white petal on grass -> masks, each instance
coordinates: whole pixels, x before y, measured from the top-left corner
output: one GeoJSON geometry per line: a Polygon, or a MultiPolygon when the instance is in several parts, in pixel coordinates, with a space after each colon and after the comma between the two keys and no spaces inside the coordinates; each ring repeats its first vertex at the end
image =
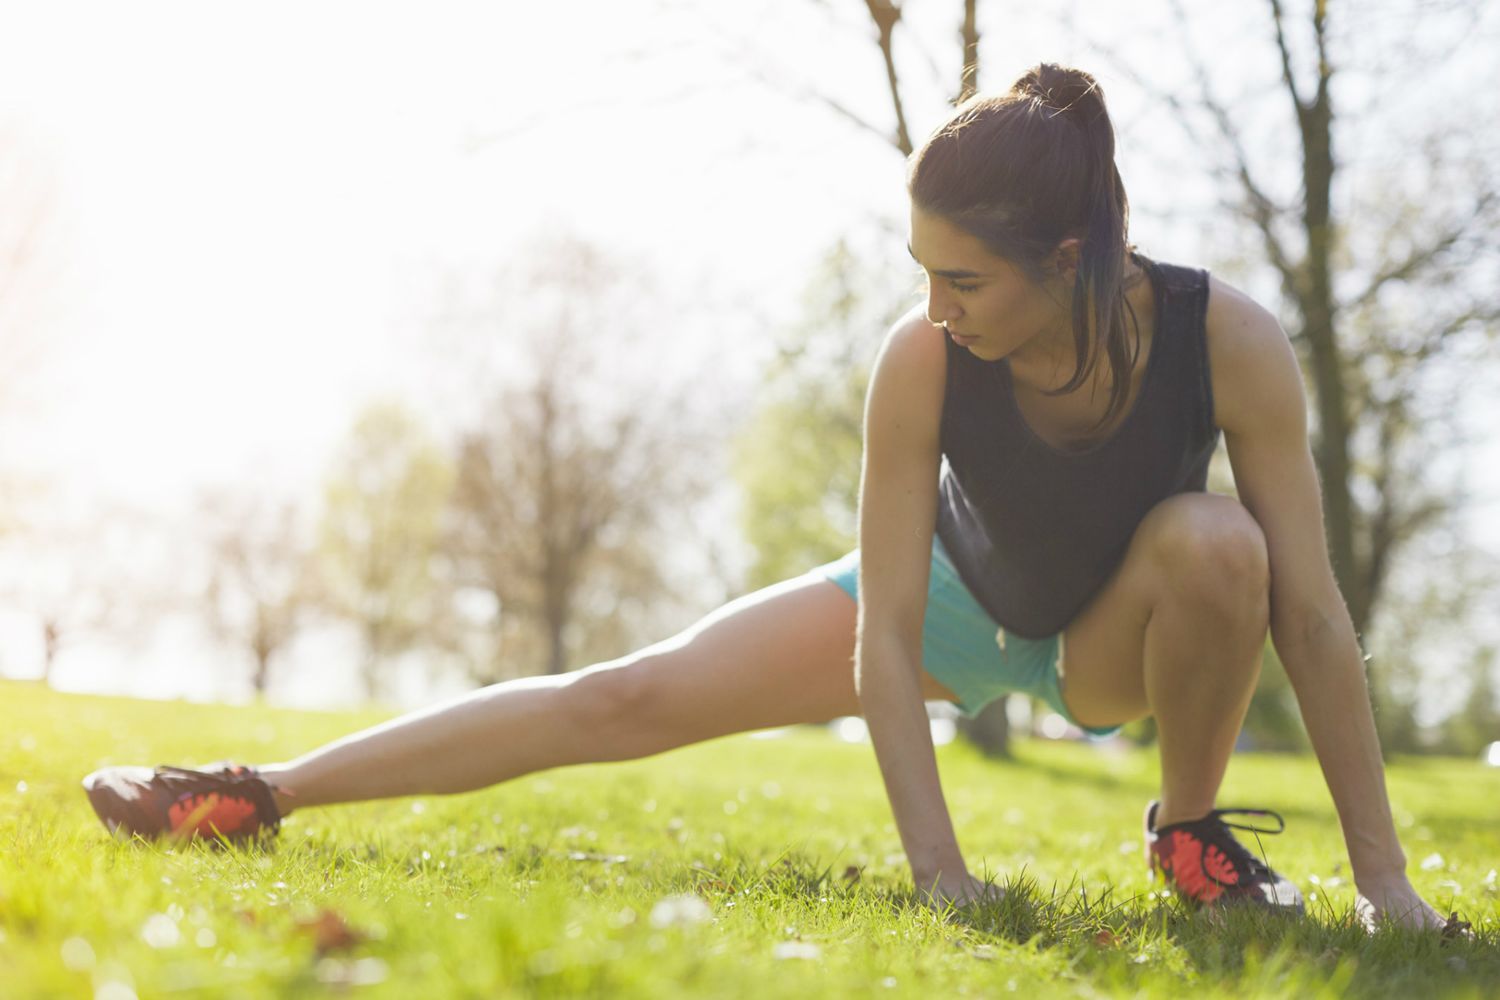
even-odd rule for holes
{"type": "Polygon", "coordinates": [[[1445,863],[1443,856],[1439,853],[1434,852],[1423,859],[1420,865],[1421,869],[1425,871],[1434,871],[1442,869],[1445,863]]]}
{"type": "Polygon", "coordinates": [[[339,987],[373,985],[383,982],[388,976],[388,966],[383,960],[371,957],[357,959],[351,962],[326,957],[318,962],[315,973],[319,982],[339,987]]]}
{"type": "Polygon", "coordinates": [[[86,972],[93,968],[96,958],[94,950],[88,941],[81,937],[74,936],[67,939],[61,945],[61,958],[65,967],[71,971],[78,972],[86,972]]]}
{"type": "Polygon", "coordinates": [[[141,936],[147,945],[157,950],[176,946],[181,941],[181,934],[177,924],[170,916],[158,913],[148,918],[142,928],[141,936]]]}
{"type": "Polygon", "coordinates": [[[821,950],[819,946],[808,942],[794,941],[784,941],[776,944],[773,949],[773,958],[779,960],[791,959],[816,960],[821,957],[821,950]]]}
{"type": "Polygon", "coordinates": [[[649,918],[652,927],[659,928],[678,926],[691,926],[707,922],[711,917],[711,911],[707,902],[700,897],[689,894],[682,894],[663,898],[656,903],[652,910],[649,918]]]}

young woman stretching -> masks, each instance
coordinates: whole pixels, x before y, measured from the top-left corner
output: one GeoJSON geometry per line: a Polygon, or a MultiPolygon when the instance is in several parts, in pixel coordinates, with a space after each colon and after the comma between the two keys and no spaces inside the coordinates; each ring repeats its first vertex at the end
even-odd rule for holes
{"type": "Polygon", "coordinates": [[[1340,818],[1363,915],[1425,928],[1444,923],[1411,887],[1392,820],[1356,637],[1329,565],[1300,373],[1287,338],[1268,311],[1202,271],[1153,261],[1134,251],[1127,238],[1128,208],[1102,92],[1087,73],[1040,64],[1003,95],[967,101],[910,159],[911,253],[928,275],[928,297],[885,335],[868,393],[857,552],[731,603],[671,639],[570,674],[504,682],[350,736],[286,763],[249,767],[103,769],[84,780],[94,808],[111,828],[149,835],[246,837],[273,828],[294,808],[403,795],[464,792],[558,765],[636,758],[745,730],[864,715],[915,882],[937,902],[969,902],[985,891],[962,857],[940,785],[923,699],[946,699],[973,713],[1002,692],[1027,691],[1091,733],[1154,715],[1159,735],[1162,791],[1145,816],[1150,866],[1182,895],[1206,904],[1232,899],[1301,911],[1300,893],[1236,841],[1214,801],[1253,689],[1268,628],[1290,678],[1340,818]],[[1204,493],[1207,465],[1223,431],[1240,499],[1204,493]]]}

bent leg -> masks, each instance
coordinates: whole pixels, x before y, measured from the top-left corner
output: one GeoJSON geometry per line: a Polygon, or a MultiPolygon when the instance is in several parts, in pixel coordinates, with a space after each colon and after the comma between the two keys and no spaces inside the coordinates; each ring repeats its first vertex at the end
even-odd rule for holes
{"type": "Polygon", "coordinates": [[[1157,825],[1198,818],[1211,809],[1254,689],[1268,625],[1269,578],[1265,539],[1253,517],[1235,499],[1202,493],[1176,495],[1156,506],[1141,522],[1115,575],[1064,633],[1062,672],[1063,696],[1074,717],[1089,726],[1115,725],[1151,714],[1157,719],[1162,772],[1162,793],[1157,825]]]}
{"type": "MultiPolygon", "coordinates": [[[[535,771],[570,764],[638,758],[702,740],[755,729],[821,721],[861,712],[852,677],[857,604],[833,582],[811,573],[761,590],[727,604],[680,634],[622,658],[561,675],[522,678],[493,685],[338,740],[290,762],[259,769],[280,791],[282,809],[413,794],[465,792],[535,771]]],[[[934,699],[952,696],[923,672],[924,696],[934,699]]]]}

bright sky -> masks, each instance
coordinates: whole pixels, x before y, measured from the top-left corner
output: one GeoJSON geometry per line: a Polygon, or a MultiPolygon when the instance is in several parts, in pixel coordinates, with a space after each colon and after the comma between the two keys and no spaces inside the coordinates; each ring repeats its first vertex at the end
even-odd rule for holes
{"type": "MultiPolygon", "coordinates": [[[[878,138],[848,124],[807,93],[829,94],[874,122],[890,118],[882,68],[860,3],[777,0],[763,4],[593,3],[260,4],[250,8],[195,3],[0,3],[0,117],[18,121],[54,166],[66,256],[48,362],[18,435],[6,434],[0,458],[49,477],[72,494],[182,511],[199,485],[249,479],[290,490],[310,490],[363,400],[392,392],[437,420],[443,413],[424,327],[438,309],[432,291],[445,275],[480,276],[525,254],[528,242],[563,229],[596,241],[661,276],[668,349],[744,372],[759,356],[763,327],[790,317],[809,270],[840,234],[868,243],[876,220],[904,214],[900,159],[878,138]]],[[[1102,71],[1121,130],[1120,154],[1136,205],[1135,237],[1165,258],[1189,261],[1212,236],[1158,212],[1194,178],[1166,177],[1137,92],[1102,71]]],[[[1038,58],[1082,59],[1087,50],[1049,18],[1028,13],[990,31],[985,83],[997,87],[1038,58]]],[[[1130,44],[1139,64],[1165,66],[1175,40],[1119,22],[1113,3],[1072,4],[1093,36],[1130,44]]],[[[931,4],[913,5],[914,35],[947,67],[955,26],[931,4]]],[[[943,94],[929,87],[908,110],[917,135],[935,123],[943,94]]],[[[203,690],[161,678],[124,687],[160,693],[203,690]]],[[[906,66],[923,65],[913,44],[906,66]]]]}
{"type": "Polygon", "coordinates": [[[899,206],[899,162],[862,137],[842,136],[837,155],[865,160],[862,172],[799,168],[798,153],[815,151],[827,118],[786,113],[770,127],[776,101],[711,66],[707,47],[672,49],[684,32],[643,31],[629,5],[595,4],[585,18],[563,5],[527,5],[521,26],[508,5],[428,6],[405,18],[332,5],[259,8],[246,20],[205,4],[91,7],[86,18],[64,5],[27,7],[4,33],[4,91],[56,150],[61,198],[74,231],[64,349],[52,357],[58,392],[33,441],[72,480],[159,503],[206,479],[283,466],[298,477],[314,473],[361,398],[385,388],[414,394],[411,326],[436,306],[416,299],[444,269],[482,270],[523,254],[526,240],[561,227],[668,268],[678,282],[709,269],[733,290],[782,294],[828,242],[832,201],[851,213],[899,206]],[[760,137],[744,126],[747,112],[765,127],[760,137]],[[819,229],[799,234],[798,221],[811,215],[819,229]]]}

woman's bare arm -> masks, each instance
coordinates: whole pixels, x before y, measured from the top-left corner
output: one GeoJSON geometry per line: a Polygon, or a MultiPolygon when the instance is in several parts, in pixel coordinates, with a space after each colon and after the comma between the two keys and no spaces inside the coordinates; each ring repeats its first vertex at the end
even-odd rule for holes
{"type": "Polygon", "coordinates": [[[1385,913],[1415,926],[1439,926],[1442,919],[1411,890],[1386,791],[1382,761],[1358,642],[1329,561],[1317,473],[1308,447],[1306,405],[1300,374],[1291,346],[1272,315],[1245,297],[1217,283],[1209,317],[1218,421],[1223,429],[1240,498],[1266,535],[1271,571],[1271,637],[1295,691],[1306,727],[1339,815],[1355,881],[1365,909],[1385,913]]]}
{"type": "Polygon", "coordinates": [[[866,402],[864,456],[859,505],[860,602],[855,664],[856,684],[900,836],[919,888],[956,887],[968,877],[941,789],[920,681],[922,625],[926,604],[939,463],[939,429],[946,365],[944,334],[914,311],[892,328],[878,356],[866,402]]]}

